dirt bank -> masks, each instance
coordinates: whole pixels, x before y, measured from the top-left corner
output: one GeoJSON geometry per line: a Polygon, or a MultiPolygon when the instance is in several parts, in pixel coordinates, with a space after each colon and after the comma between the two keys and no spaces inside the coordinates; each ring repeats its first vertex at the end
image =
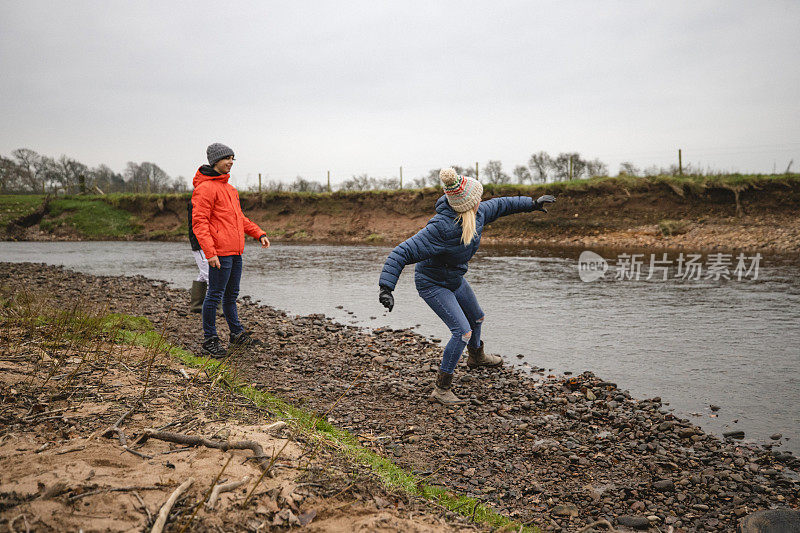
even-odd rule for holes
{"type": "MultiPolygon", "coordinates": [[[[282,531],[301,526],[307,531],[443,532],[484,529],[419,499],[387,491],[372,473],[323,446],[244,397],[225,390],[213,374],[186,365],[161,350],[114,342],[115,329],[92,329],[94,306],[75,313],[75,303],[18,293],[9,300],[8,284],[22,279],[0,278],[4,305],[0,317],[0,526],[5,531],[150,531],[171,494],[186,482],[188,486],[165,515],[168,531],[240,531],[282,531]],[[213,502],[212,486],[226,487],[213,502]],[[192,445],[191,439],[206,439],[207,445],[192,445]]],[[[52,271],[37,270],[36,279],[50,278],[52,271]]]]}
{"type": "MultiPolygon", "coordinates": [[[[686,420],[672,416],[658,398],[634,399],[625,390],[588,372],[572,377],[547,376],[539,371],[529,375],[509,368],[468,372],[463,365],[457,369],[456,391],[471,402],[463,408],[449,409],[427,402],[440,356],[440,344],[405,330],[378,330],[370,332],[332,322],[323,316],[291,317],[278,310],[244,301],[239,309],[243,320],[265,344],[236,359],[237,368],[248,380],[295,403],[322,412],[339,399],[328,420],[359,435],[362,442],[412,470],[429,475],[435,483],[478,497],[503,513],[552,531],[574,531],[602,519],[624,530],[626,526],[678,531],[733,531],[741,518],[759,509],[800,506],[799,460],[790,453],[722,441],[686,420]]],[[[108,305],[112,311],[149,317],[158,329],[165,326],[167,340],[193,351],[199,349],[200,317],[185,312],[189,293],[140,278],[88,276],[41,265],[3,264],[0,284],[35,285],[66,302],[79,296],[108,305]]]]}
{"type": "MultiPolygon", "coordinates": [[[[631,248],[713,250],[757,250],[771,252],[797,252],[800,248],[800,176],[778,177],[732,177],[714,179],[642,178],[611,178],[533,187],[515,186],[486,186],[485,198],[503,195],[525,195],[555,194],[559,199],[547,215],[541,213],[525,214],[498,220],[484,234],[483,243],[585,247],[595,246],[631,248]]],[[[440,191],[432,189],[410,191],[366,192],[319,194],[286,193],[242,194],[242,208],[276,240],[303,241],[397,243],[416,232],[431,216],[440,191]]],[[[85,238],[184,239],[187,230],[186,215],[187,195],[146,196],[142,195],[124,195],[103,200],[122,212],[133,215],[137,230],[123,235],[82,230],[69,222],[69,214],[59,210],[56,222],[47,217],[25,227],[9,223],[5,238],[24,239],[81,239],[85,238]]]]}

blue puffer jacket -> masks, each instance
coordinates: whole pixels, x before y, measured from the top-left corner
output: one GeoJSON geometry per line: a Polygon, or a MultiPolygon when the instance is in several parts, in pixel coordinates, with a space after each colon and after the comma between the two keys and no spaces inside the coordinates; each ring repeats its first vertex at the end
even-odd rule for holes
{"type": "Polygon", "coordinates": [[[500,217],[516,213],[533,211],[533,198],[525,196],[495,198],[481,202],[476,216],[476,236],[468,246],[461,243],[462,227],[455,219],[458,214],[451,208],[444,195],[436,201],[436,215],[428,221],[427,225],[416,234],[400,244],[389,254],[380,276],[379,285],[393,291],[404,267],[409,264],[417,263],[415,270],[415,283],[418,291],[435,284],[454,290],[460,286],[461,279],[468,269],[468,262],[478,249],[482,233],[484,227],[500,217]]]}

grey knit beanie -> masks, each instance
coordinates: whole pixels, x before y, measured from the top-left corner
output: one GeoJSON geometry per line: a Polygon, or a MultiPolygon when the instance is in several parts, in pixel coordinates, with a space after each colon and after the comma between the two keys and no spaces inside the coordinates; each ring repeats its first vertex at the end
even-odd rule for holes
{"type": "Polygon", "coordinates": [[[219,143],[214,143],[209,145],[207,149],[207,158],[210,165],[213,166],[219,161],[230,156],[234,156],[233,150],[229,147],[223,144],[219,143]]]}

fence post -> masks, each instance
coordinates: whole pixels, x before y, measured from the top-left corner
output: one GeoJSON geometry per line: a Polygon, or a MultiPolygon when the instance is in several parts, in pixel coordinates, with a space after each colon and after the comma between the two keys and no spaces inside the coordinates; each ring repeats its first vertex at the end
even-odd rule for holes
{"type": "Polygon", "coordinates": [[[572,156],[569,156],[568,171],[568,179],[571,181],[573,177],[573,163],[572,156]]]}
{"type": "Polygon", "coordinates": [[[327,173],[327,190],[330,194],[331,191],[330,176],[330,170],[328,170],[327,173]]]}
{"type": "Polygon", "coordinates": [[[477,161],[475,164],[475,179],[479,181],[479,165],[477,161]]]}
{"type": "Polygon", "coordinates": [[[399,168],[399,181],[400,179],[399,188],[402,189],[403,187],[403,168],[401,165],[399,168]]]}
{"type": "Polygon", "coordinates": [[[683,175],[682,166],[682,150],[680,149],[678,149],[679,165],[679,175],[681,176],[683,175]]]}
{"type": "Polygon", "coordinates": [[[259,195],[262,191],[262,174],[260,173],[258,173],[258,189],[259,195]]]}

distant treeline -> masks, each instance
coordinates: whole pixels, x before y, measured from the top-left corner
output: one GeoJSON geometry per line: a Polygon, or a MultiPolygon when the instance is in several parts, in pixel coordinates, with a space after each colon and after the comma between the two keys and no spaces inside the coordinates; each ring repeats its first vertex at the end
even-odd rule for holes
{"type": "MultiPolygon", "coordinates": [[[[483,183],[500,185],[505,184],[537,184],[576,180],[609,175],[607,165],[598,159],[586,160],[577,152],[565,152],[553,157],[544,150],[531,155],[526,165],[516,165],[510,175],[503,170],[502,162],[498,160],[490,160],[481,166],[451,164],[457,173],[472,177],[477,177],[483,183]]],[[[401,184],[399,176],[385,177],[373,177],[366,174],[356,175],[332,188],[336,190],[348,191],[371,190],[392,190],[402,188],[439,187],[439,168],[429,170],[426,175],[412,179],[401,184]]],[[[679,173],[696,175],[717,173],[710,171],[704,172],[687,164],[680,170],[677,164],[667,167],[652,166],[642,170],[629,162],[622,162],[616,175],[630,177],[679,175],[679,173]]],[[[327,185],[298,175],[293,182],[288,183],[272,180],[262,185],[262,191],[287,192],[327,192],[327,185]]],[[[251,186],[250,190],[255,190],[258,186],[251,186]]]]}
{"type": "Polygon", "coordinates": [[[115,172],[105,164],[91,168],[87,165],[65,155],[55,158],[39,154],[35,151],[27,148],[21,148],[11,152],[10,158],[0,154],[0,192],[55,194],[104,193],[128,192],[135,193],[151,193],[184,192],[188,190],[187,183],[182,177],[172,178],[155,163],[147,162],[138,163],[128,162],[122,174],[115,172]]]}
{"type": "MultiPolygon", "coordinates": [[[[124,171],[120,174],[103,164],[92,168],[65,155],[55,158],[39,154],[32,149],[22,148],[13,151],[9,157],[0,155],[0,193],[60,193],[69,194],[90,193],[155,193],[184,192],[188,190],[188,182],[182,177],[172,178],[156,164],[151,162],[128,162],[124,171]]],[[[598,159],[584,159],[578,152],[565,152],[553,157],[544,150],[531,155],[526,165],[516,165],[510,175],[504,171],[501,161],[492,159],[482,165],[451,165],[457,172],[472,177],[477,177],[481,182],[491,184],[538,184],[582,179],[609,175],[607,165],[598,159]]],[[[349,179],[331,188],[335,190],[348,191],[435,187],[439,186],[439,168],[430,170],[427,174],[402,183],[399,176],[376,177],[366,174],[354,175],[349,179]]],[[[273,180],[261,185],[261,191],[324,192],[328,190],[327,184],[298,175],[291,184],[273,180]]],[[[676,164],[667,168],[652,166],[641,170],[629,162],[622,162],[617,176],[648,176],[704,173],[685,164],[681,170],[676,164]]],[[[258,190],[258,185],[251,185],[250,190],[258,190]]]]}

